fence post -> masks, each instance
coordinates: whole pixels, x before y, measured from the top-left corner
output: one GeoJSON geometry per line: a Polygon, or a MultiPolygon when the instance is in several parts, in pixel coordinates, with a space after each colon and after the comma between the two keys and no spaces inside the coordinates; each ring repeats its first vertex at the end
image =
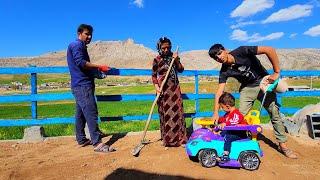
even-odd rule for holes
{"type": "Polygon", "coordinates": [[[196,118],[199,112],[200,112],[199,97],[199,78],[198,71],[195,71],[195,114],[196,118]]]}
{"type": "Polygon", "coordinates": [[[279,94],[277,96],[277,102],[280,106],[281,108],[282,104],[282,96],[283,95],[279,94]]]}
{"type": "MultiPolygon", "coordinates": [[[[31,80],[30,78],[31,84],[31,95],[36,95],[37,93],[37,73],[31,73],[31,80]]],[[[33,119],[37,119],[37,101],[31,101],[31,111],[32,117],[33,119]]],[[[30,66],[32,68],[37,66],[30,66]]]]}

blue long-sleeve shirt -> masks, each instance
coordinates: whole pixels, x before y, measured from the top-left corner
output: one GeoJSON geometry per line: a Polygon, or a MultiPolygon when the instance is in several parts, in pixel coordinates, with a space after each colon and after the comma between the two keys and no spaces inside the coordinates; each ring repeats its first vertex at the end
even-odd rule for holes
{"type": "Polygon", "coordinates": [[[90,58],[88,54],[86,44],[82,41],[78,39],[77,40],[69,44],[67,52],[67,60],[70,73],[71,77],[71,88],[78,86],[94,86],[94,76],[92,75],[92,71],[84,69],[86,62],[90,62],[90,58]]]}

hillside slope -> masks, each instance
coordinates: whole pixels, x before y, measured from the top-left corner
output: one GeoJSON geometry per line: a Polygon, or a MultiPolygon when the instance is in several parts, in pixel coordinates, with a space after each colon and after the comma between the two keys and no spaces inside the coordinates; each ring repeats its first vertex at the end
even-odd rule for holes
{"type": "MultiPolygon", "coordinates": [[[[121,68],[131,68],[150,69],[152,65],[152,60],[157,54],[157,52],[140,44],[135,44],[131,38],[125,41],[95,41],[88,45],[88,49],[92,62],[102,64],[106,64],[112,67],[121,68]]],[[[280,60],[280,65],[282,69],[293,70],[303,70],[320,69],[320,49],[276,49],[280,60]]],[[[63,51],[53,52],[34,57],[22,57],[0,58],[0,67],[27,67],[28,65],[45,66],[66,66],[66,53],[64,49],[63,51]]],[[[180,54],[182,63],[183,63],[186,69],[218,69],[221,65],[213,61],[208,55],[206,50],[193,50],[191,51],[183,52],[180,54]]],[[[261,55],[259,58],[264,66],[268,69],[272,67],[265,55],[261,55]]]]}

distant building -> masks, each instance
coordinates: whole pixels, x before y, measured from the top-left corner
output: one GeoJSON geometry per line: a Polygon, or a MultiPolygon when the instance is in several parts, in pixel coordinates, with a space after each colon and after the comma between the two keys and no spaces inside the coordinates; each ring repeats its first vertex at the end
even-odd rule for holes
{"type": "Polygon", "coordinates": [[[23,84],[21,82],[15,81],[10,83],[12,84],[12,87],[13,89],[18,90],[22,90],[23,84]]]}
{"type": "Polygon", "coordinates": [[[312,90],[309,86],[305,85],[300,85],[302,86],[288,86],[288,91],[308,91],[312,90]]]}

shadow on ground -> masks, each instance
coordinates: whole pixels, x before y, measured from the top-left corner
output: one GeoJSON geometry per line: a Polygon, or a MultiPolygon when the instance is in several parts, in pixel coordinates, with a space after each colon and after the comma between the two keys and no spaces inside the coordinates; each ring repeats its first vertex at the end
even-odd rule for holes
{"type": "Polygon", "coordinates": [[[116,179],[114,180],[129,179],[134,179],[145,180],[154,179],[161,180],[159,179],[172,180],[178,180],[182,179],[189,180],[193,180],[193,178],[191,178],[183,176],[176,176],[160,174],[149,173],[141,171],[130,169],[119,168],[112,173],[108,175],[103,179],[107,180],[111,180],[116,179]]]}
{"type": "Polygon", "coordinates": [[[112,137],[104,144],[106,144],[110,146],[120,139],[125,137],[127,134],[128,133],[120,133],[116,134],[107,134],[103,137],[106,137],[110,135],[112,135],[112,137]]]}
{"type": "Polygon", "coordinates": [[[268,145],[272,148],[276,150],[278,150],[278,145],[271,140],[265,136],[263,134],[259,133],[257,139],[262,141],[266,144],[268,145]]]}

